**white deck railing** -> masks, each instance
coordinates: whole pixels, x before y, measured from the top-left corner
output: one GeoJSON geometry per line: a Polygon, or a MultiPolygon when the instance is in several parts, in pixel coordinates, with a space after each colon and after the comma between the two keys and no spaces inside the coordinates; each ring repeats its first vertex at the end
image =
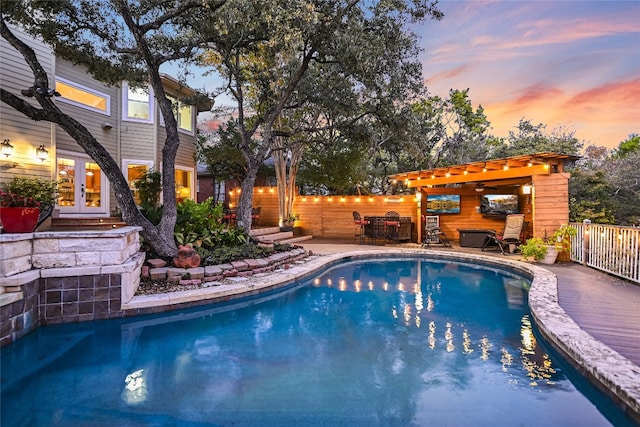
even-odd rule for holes
{"type": "Polygon", "coordinates": [[[627,227],[597,224],[579,223],[571,223],[570,225],[578,230],[577,235],[571,238],[571,260],[635,282],[640,284],[640,228],[634,227],[627,227]]]}

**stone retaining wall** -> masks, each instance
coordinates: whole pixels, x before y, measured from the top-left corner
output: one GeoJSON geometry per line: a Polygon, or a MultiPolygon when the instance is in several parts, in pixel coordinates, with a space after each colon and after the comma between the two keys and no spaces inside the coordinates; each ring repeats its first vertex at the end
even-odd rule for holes
{"type": "Polygon", "coordinates": [[[139,252],[139,227],[124,227],[105,231],[69,232],[45,232],[10,234],[0,234],[0,345],[6,345],[42,325],[119,317],[124,315],[120,304],[132,298],[139,284],[144,254],[139,252]]]}
{"type": "Polygon", "coordinates": [[[258,259],[247,259],[219,265],[191,268],[186,268],[165,267],[166,263],[161,260],[149,260],[150,266],[143,266],[142,271],[142,277],[149,277],[152,279],[174,281],[184,285],[199,284],[205,282],[216,282],[231,277],[237,277],[250,276],[257,274],[270,272],[281,266],[289,264],[304,258],[308,255],[305,250],[301,248],[295,248],[287,252],[281,252],[275,253],[267,257],[258,259]]]}
{"type": "MultiPolygon", "coordinates": [[[[173,305],[132,309],[128,305],[133,299],[140,282],[141,273],[154,278],[180,281],[185,284],[191,284],[207,282],[207,286],[215,286],[217,281],[238,276],[246,276],[273,271],[308,256],[304,249],[296,248],[288,252],[276,253],[264,259],[249,259],[222,265],[188,269],[163,267],[159,259],[151,263],[156,267],[143,266],[145,253],[139,252],[139,227],[125,227],[106,231],[68,232],[45,232],[14,234],[0,234],[0,345],[5,345],[12,342],[42,325],[115,318],[146,313],[166,311],[181,308],[186,305],[173,305]]],[[[206,299],[190,302],[188,306],[212,303],[206,299]]]]}

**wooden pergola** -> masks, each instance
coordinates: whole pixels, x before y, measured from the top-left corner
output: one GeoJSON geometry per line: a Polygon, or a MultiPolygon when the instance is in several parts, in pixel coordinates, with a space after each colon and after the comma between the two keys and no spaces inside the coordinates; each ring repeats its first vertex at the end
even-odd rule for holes
{"type": "MultiPolygon", "coordinates": [[[[546,233],[550,233],[568,220],[569,213],[568,184],[569,175],[564,168],[570,162],[572,163],[580,157],[550,152],[542,152],[534,154],[482,161],[445,167],[400,173],[388,176],[391,180],[402,181],[407,188],[416,188],[416,194],[462,194],[462,211],[457,217],[449,215],[447,219],[450,232],[460,228],[499,228],[496,221],[483,218],[472,201],[477,194],[485,191],[506,192],[519,195],[522,199],[520,204],[522,212],[531,226],[531,235],[542,236],[546,233]]],[[[417,217],[425,213],[420,202],[422,197],[417,197],[417,217]]],[[[421,227],[418,227],[418,240],[421,240],[421,227]]]]}

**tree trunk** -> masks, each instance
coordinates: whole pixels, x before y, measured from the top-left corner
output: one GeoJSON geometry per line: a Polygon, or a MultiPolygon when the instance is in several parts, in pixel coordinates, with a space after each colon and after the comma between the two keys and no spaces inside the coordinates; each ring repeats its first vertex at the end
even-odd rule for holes
{"type": "Polygon", "coordinates": [[[286,185],[287,187],[286,178],[286,163],[284,146],[283,142],[283,138],[279,137],[274,138],[272,154],[274,161],[274,166],[276,178],[278,202],[278,225],[283,227],[283,222],[287,219],[290,211],[286,202],[287,192],[286,185]]]}
{"type": "MultiPolygon", "coordinates": [[[[114,193],[118,206],[122,212],[123,220],[130,225],[142,227],[141,234],[160,256],[173,256],[178,252],[173,235],[173,226],[168,227],[169,221],[164,221],[164,227],[156,227],[143,216],[136,205],[128,185],[117,163],[86,127],[72,117],[62,112],[51,100],[48,96],[41,93],[35,89],[49,87],[48,77],[38,60],[33,50],[23,42],[15,37],[3,21],[0,21],[0,29],[3,37],[15,48],[19,51],[34,73],[35,81],[34,86],[24,91],[26,95],[34,98],[42,108],[37,108],[29,103],[4,89],[0,89],[0,100],[34,121],[47,121],[59,125],[98,165],[112,185],[114,193]]],[[[172,224],[175,225],[175,213],[172,224]]]]}
{"type": "Polygon", "coordinates": [[[238,218],[237,225],[246,231],[247,236],[250,232],[251,228],[251,217],[253,202],[253,190],[257,175],[258,167],[254,168],[250,168],[247,174],[241,183],[241,192],[239,201],[238,218]]]}
{"type": "Polygon", "coordinates": [[[297,189],[296,182],[297,174],[304,149],[304,144],[298,143],[293,146],[291,152],[291,157],[287,187],[287,195],[286,193],[287,201],[287,209],[289,213],[294,213],[293,208],[295,200],[297,194],[296,189],[297,189]]]}

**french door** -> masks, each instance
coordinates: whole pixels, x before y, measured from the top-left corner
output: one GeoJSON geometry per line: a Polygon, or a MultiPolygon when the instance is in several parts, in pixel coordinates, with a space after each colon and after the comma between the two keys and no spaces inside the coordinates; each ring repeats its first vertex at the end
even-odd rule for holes
{"type": "Polygon", "coordinates": [[[58,205],[61,215],[72,215],[103,216],[108,213],[108,185],[104,174],[95,162],[79,154],[59,152],[57,158],[57,178],[59,182],[58,191],[58,205]]]}

